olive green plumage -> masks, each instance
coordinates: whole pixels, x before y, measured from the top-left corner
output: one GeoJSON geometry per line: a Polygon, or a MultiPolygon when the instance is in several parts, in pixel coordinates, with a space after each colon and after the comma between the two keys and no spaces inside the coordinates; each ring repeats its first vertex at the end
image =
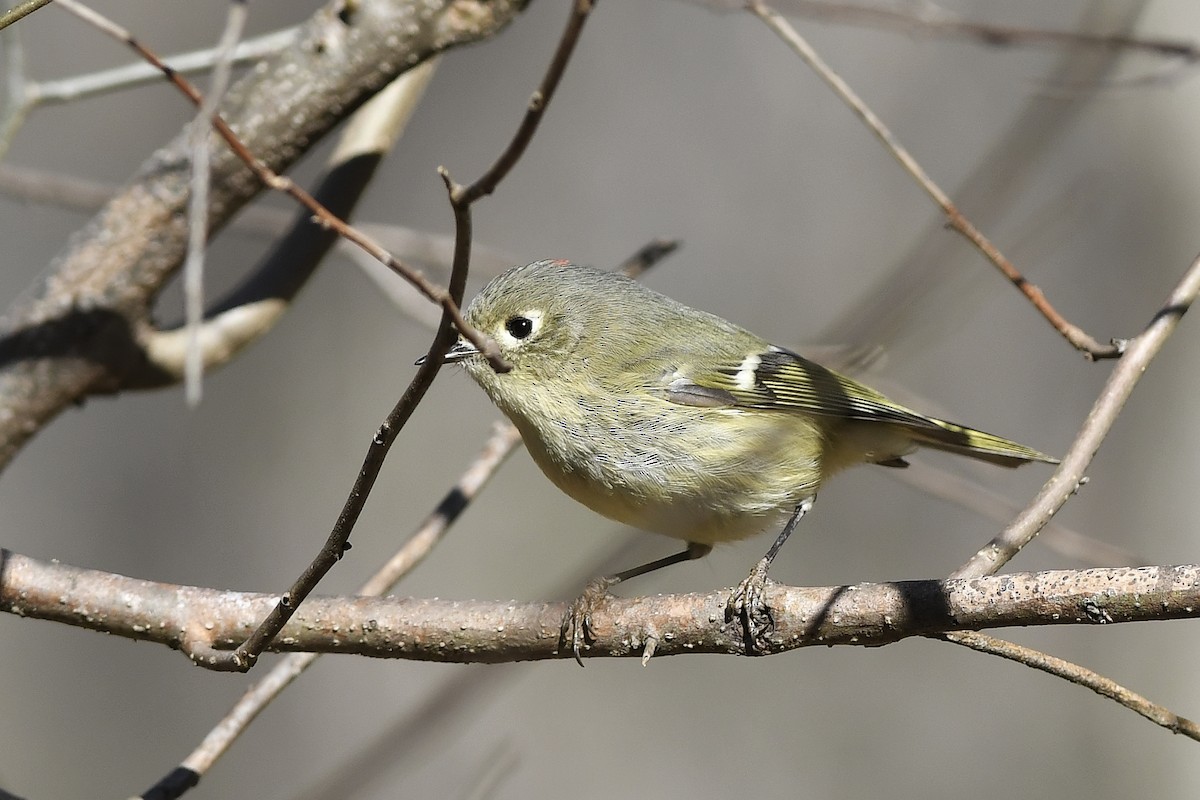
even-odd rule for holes
{"type": "Polygon", "coordinates": [[[700,544],[735,540],[758,532],[812,498],[830,474],[862,462],[902,467],[902,458],[918,447],[932,447],[1011,468],[1030,461],[1055,462],[1053,458],[1007,439],[923,415],[888,400],[885,396],[713,315],[684,306],[625,277],[559,261],[543,261],[510,270],[489,283],[467,308],[466,320],[495,341],[513,370],[499,375],[465,339],[449,352],[447,361],[458,361],[520,430],[535,462],[560,489],[599,513],[628,524],[700,544]]]}

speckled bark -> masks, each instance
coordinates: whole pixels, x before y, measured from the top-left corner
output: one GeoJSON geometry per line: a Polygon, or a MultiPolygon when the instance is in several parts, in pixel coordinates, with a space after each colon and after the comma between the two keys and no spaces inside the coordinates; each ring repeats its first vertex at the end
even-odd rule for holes
{"type": "MultiPolygon", "coordinates": [[[[770,583],[768,596],[775,622],[774,630],[753,654],[766,655],[813,645],[883,645],[913,636],[1017,626],[1098,625],[1200,617],[1200,566],[1185,565],[1019,573],[970,579],[910,581],[835,587],[790,587],[770,583]]],[[[566,603],[497,602],[399,598],[313,596],[307,599],[271,646],[271,650],[351,653],[372,657],[452,662],[501,662],[572,657],[558,639],[566,603]]],[[[186,651],[235,648],[275,604],[274,596],[159,583],[34,559],[0,549],[0,612],[51,620],[124,637],[155,642],[186,651]]],[[[705,593],[610,599],[593,614],[587,657],[635,657],[675,655],[692,652],[748,655],[739,627],[723,619],[730,588],[705,593]]]]}

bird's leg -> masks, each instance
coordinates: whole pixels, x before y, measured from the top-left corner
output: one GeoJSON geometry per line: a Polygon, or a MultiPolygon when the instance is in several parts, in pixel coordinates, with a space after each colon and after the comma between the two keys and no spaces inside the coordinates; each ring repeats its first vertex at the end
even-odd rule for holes
{"type": "Polygon", "coordinates": [[[689,542],[687,548],[681,552],[607,576],[597,577],[589,582],[582,593],[571,605],[563,619],[560,631],[560,647],[570,642],[575,659],[582,666],[581,650],[586,643],[594,638],[591,631],[591,616],[594,610],[603,605],[609,596],[608,589],[619,583],[675,564],[697,559],[707,555],[712,549],[711,545],[689,542]]]}
{"type": "Polygon", "coordinates": [[[769,569],[777,554],[800,520],[812,507],[814,498],[809,497],[799,503],[772,546],[732,594],[726,606],[726,622],[737,619],[741,622],[748,653],[754,653],[758,648],[758,642],[774,628],[774,621],[765,600],[765,586],[769,569]]]}

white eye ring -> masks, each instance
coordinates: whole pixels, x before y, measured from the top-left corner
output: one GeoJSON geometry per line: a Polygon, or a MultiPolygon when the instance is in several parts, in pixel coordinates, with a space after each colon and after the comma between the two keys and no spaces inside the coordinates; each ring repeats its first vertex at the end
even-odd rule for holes
{"type": "Polygon", "coordinates": [[[518,348],[536,336],[540,331],[543,321],[543,313],[539,310],[532,309],[510,316],[505,322],[497,337],[501,343],[510,348],[518,348]]]}

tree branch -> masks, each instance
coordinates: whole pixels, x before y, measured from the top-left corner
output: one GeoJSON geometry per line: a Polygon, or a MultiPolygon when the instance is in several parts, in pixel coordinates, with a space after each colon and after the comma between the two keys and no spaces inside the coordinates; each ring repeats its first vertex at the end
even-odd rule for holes
{"type": "MultiPolygon", "coordinates": [[[[473,343],[492,360],[494,368],[507,368],[487,339],[465,322],[458,307],[462,297],[433,283],[420,271],[405,264],[364,233],[354,228],[332,212],[298,184],[270,167],[254,153],[219,114],[211,114],[211,126],[218,136],[264,186],[287,194],[312,213],[318,225],[329,228],[345,239],[357,245],[388,266],[399,276],[414,286],[429,299],[441,306],[461,335],[473,343]]],[[[74,0],[61,0],[62,5],[128,46],[161,71],[165,78],[198,107],[203,107],[206,101],[197,88],[168,66],[153,52],[128,31],[74,0]]],[[[185,305],[188,297],[187,263],[185,262],[185,305]]],[[[189,234],[188,259],[193,251],[192,238],[189,234]]],[[[195,201],[196,193],[193,187],[188,200],[195,201]]],[[[193,202],[189,202],[189,221],[192,215],[193,202]]],[[[196,226],[189,224],[189,231],[194,231],[196,226]]],[[[189,400],[194,400],[189,387],[189,400]]]]}
{"type": "Polygon", "coordinates": [[[1200,255],[1184,273],[1182,279],[1142,333],[1130,340],[1123,357],[1114,367],[1105,386],[1093,406],[1066,456],[1034,500],[998,535],[954,573],[951,577],[969,577],[995,573],[1038,534],[1053,516],[1086,482],[1085,472],[1135,387],[1156,355],[1200,292],[1200,255]]]}
{"type": "MultiPolygon", "coordinates": [[[[310,214],[302,212],[264,260],[235,290],[209,310],[199,332],[205,371],[224,364],[272,328],[333,247],[343,240],[334,232],[314,222],[310,214]]],[[[385,156],[391,150],[433,74],[433,61],[428,61],[397,79],[355,113],[342,135],[326,172],[312,196],[339,218],[348,219],[385,156]]],[[[147,321],[137,332],[147,357],[146,370],[127,377],[128,388],[150,388],[172,384],[183,378],[188,332],[183,328],[158,330],[147,321]]]]}
{"type": "Polygon", "coordinates": [[[1044,295],[1040,288],[1030,282],[989,239],[970,222],[858,94],[828,65],[808,42],[780,14],[764,3],[755,1],[748,4],[749,9],[763,20],[851,109],[878,139],[885,148],[914,179],[944,213],[950,227],[970,242],[1008,279],[1070,344],[1093,360],[1117,358],[1123,354],[1123,342],[1114,340],[1109,344],[1102,344],[1086,332],[1063,317],[1044,295]]]}
{"type": "MultiPolygon", "coordinates": [[[[232,51],[242,37],[248,15],[247,0],[232,0],[227,11],[225,29],[218,42],[216,59],[207,94],[200,103],[191,127],[190,138],[192,171],[188,210],[189,232],[182,280],[187,343],[184,362],[185,396],[189,405],[195,408],[201,399],[205,361],[201,338],[204,315],[204,269],[208,244],[207,203],[210,182],[211,136],[212,120],[228,87],[232,72],[232,51]]],[[[74,3],[74,0],[60,0],[60,3],[74,3]]]]}
{"type": "MultiPolygon", "coordinates": [[[[163,81],[161,70],[140,59],[125,66],[89,72],[69,77],[37,81],[29,84],[28,101],[33,106],[57,105],[163,81]]],[[[299,29],[287,28],[238,42],[230,56],[233,64],[240,65],[261,60],[296,44],[299,29]]],[[[211,70],[220,56],[219,48],[206,48],[165,56],[162,60],[178,73],[191,74],[211,70]]]]}
{"type": "Polygon", "coordinates": [[[1200,741],[1200,725],[1165,708],[1097,673],[1084,667],[1027,647],[975,632],[958,632],[938,635],[934,637],[984,653],[1001,657],[1064,679],[1090,689],[1100,695],[1110,699],[1172,732],[1200,741]]]}
{"type": "MultiPolygon", "coordinates": [[[[472,234],[470,205],[485,194],[475,191],[480,181],[460,193],[444,169],[440,170],[449,191],[456,222],[455,252],[448,288],[442,292],[443,317],[427,353],[400,399],[377,430],[342,509],[320,552],[261,622],[233,652],[223,657],[210,648],[193,650],[213,668],[245,671],[252,667],[260,653],[267,648],[319,582],[349,547],[349,539],[377,478],[386,455],[439,372],[446,354],[460,332],[486,354],[495,370],[508,370],[495,345],[464,322],[459,311],[468,274],[472,234]]],[[[481,179],[489,181],[489,192],[509,172],[537,128],[592,7],[590,0],[577,0],[552,61],[547,68],[534,110],[533,105],[497,162],[481,179]]],[[[357,232],[345,230],[335,226],[339,233],[366,248],[357,232]]],[[[389,256],[385,263],[392,267],[400,266],[389,256]]],[[[411,281],[414,276],[406,269],[401,275],[411,281]]]]}
{"type": "MultiPolygon", "coordinates": [[[[913,636],[1017,626],[1092,625],[1200,617],[1200,565],[1010,573],[982,578],[913,581],[833,587],[790,587],[771,583],[767,592],[776,627],[761,653],[771,654],[814,645],[883,645],[913,636]]],[[[463,663],[571,658],[570,650],[559,651],[559,629],[568,604],[311,596],[270,646],[273,651],[349,653],[372,657],[463,663]]],[[[237,646],[278,600],[277,596],[157,583],[41,560],[0,549],[0,611],[184,649],[202,645],[225,651],[237,646]]],[[[706,593],[611,599],[593,618],[592,656],[641,658],[648,647],[658,656],[692,652],[747,655],[738,626],[724,623],[724,610],[731,588],[706,593]]]]}
{"type": "MultiPolygon", "coordinates": [[[[510,422],[501,422],[496,428],[480,454],[419,528],[389,560],[359,588],[359,594],[377,596],[391,589],[400,579],[424,560],[520,441],[519,433],[510,422]]],[[[198,782],[267,705],[274,700],[320,656],[315,653],[291,653],[275,665],[243,695],[182,763],[143,794],[143,798],[161,800],[178,797],[198,782]]],[[[677,241],[656,240],[643,247],[623,263],[620,270],[635,278],[677,248],[677,241]]]]}
{"type": "MultiPolygon", "coordinates": [[[[0,466],[7,464],[29,438],[63,409],[93,393],[122,389],[126,376],[143,369],[145,359],[132,332],[148,315],[155,296],[182,262],[187,240],[186,206],[189,168],[186,133],[153,155],[134,178],[86,227],[73,237],[38,290],[9,310],[0,329],[0,403],[7,412],[0,421],[0,466]]],[[[402,72],[448,48],[494,35],[525,6],[520,0],[417,2],[413,0],[383,0],[355,5],[349,14],[340,2],[332,2],[301,27],[296,44],[249,73],[230,90],[219,112],[243,144],[271,171],[282,172],[363,102],[402,72]]],[[[219,229],[237,210],[263,189],[253,171],[228,149],[213,151],[210,230],[219,229]]]]}
{"type": "Polygon", "coordinates": [[[52,0],[26,0],[0,16],[0,31],[39,9],[49,4],[52,0]]]}
{"type": "MultiPolygon", "coordinates": [[[[1140,37],[1117,33],[1099,33],[1024,27],[984,23],[967,20],[933,3],[859,4],[826,0],[781,0],[775,4],[788,14],[799,15],[836,24],[853,25],[899,31],[905,34],[921,34],[949,38],[966,38],[991,47],[1065,47],[1088,48],[1121,52],[1140,52],[1165,58],[1176,58],[1192,64],[1200,59],[1200,49],[1188,40],[1153,37],[1140,37]]],[[[746,4],[737,0],[703,0],[703,5],[716,5],[730,10],[741,9],[746,4]]]]}

